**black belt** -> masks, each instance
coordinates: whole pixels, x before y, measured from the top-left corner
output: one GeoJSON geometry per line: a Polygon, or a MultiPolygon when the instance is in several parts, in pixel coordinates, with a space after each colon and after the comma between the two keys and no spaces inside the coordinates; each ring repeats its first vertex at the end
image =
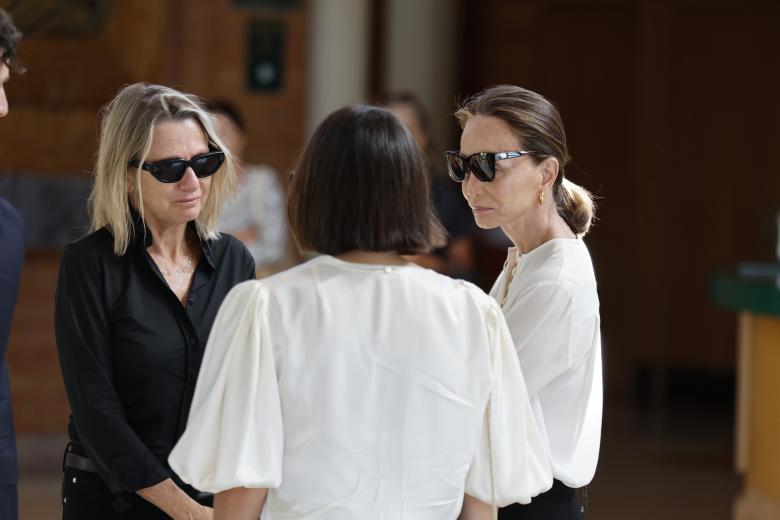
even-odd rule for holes
{"type": "Polygon", "coordinates": [[[70,451],[65,454],[64,462],[64,466],[92,473],[98,473],[98,470],[95,464],[87,458],[76,454],[70,451]]]}
{"type": "MultiPolygon", "coordinates": [[[[72,443],[68,443],[63,462],[63,468],[68,467],[83,471],[99,474],[97,466],[88,458],[77,454],[71,451],[72,443]]],[[[212,493],[198,491],[190,486],[185,484],[176,477],[172,477],[177,486],[185,490],[189,489],[193,491],[188,494],[200,502],[212,496],[212,493]]]]}

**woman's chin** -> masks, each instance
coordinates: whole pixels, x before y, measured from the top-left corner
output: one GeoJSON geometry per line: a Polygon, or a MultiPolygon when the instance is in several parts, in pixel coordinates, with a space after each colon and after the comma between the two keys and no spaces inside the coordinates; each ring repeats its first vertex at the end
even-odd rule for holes
{"type": "Polygon", "coordinates": [[[495,219],[490,218],[486,216],[475,216],[475,222],[478,227],[482,229],[487,229],[485,230],[493,229],[499,227],[499,223],[495,221],[495,219]]]}
{"type": "Polygon", "coordinates": [[[178,208],[173,219],[177,222],[183,224],[197,219],[201,211],[201,206],[199,204],[192,206],[188,207],[178,208]]]}

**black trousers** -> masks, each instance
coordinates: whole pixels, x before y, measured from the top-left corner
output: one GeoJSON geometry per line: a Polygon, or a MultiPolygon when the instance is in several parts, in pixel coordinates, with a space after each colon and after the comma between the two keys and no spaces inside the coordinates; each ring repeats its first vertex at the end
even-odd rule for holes
{"type": "MultiPolygon", "coordinates": [[[[63,520],[167,520],[171,518],[158,508],[138,495],[129,493],[122,496],[125,507],[129,506],[126,511],[120,512],[115,506],[117,498],[113,496],[109,489],[99,476],[94,473],[65,466],[62,485],[62,496],[63,520]]],[[[211,497],[198,501],[205,505],[211,506],[211,497]]]]}
{"type": "Polygon", "coordinates": [[[498,519],[503,520],[584,520],[584,515],[581,511],[579,502],[575,489],[566,486],[558,480],[554,480],[553,487],[548,491],[534,498],[529,505],[513,504],[499,510],[498,519]]]}

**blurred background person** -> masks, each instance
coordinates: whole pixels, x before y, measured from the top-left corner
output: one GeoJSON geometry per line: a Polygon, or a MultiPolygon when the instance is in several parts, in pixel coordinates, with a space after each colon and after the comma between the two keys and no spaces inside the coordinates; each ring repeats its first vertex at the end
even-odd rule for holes
{"type": "Polygon", "coordinates": [[[535,425],[518,361],[499,305],[476,287],[407,262],[402,255],[423,253],[443,244],[443,231],[431,209],[426,165],[408,130],[387,110],[357,105],[334,111],[316,130],[301,157],[290,185],[289,212],[295,239],[303,249],[321,254],[304,264],[264,280],[239,285],[225,300],[209,340],[186,431],[170,457],[171,466],[190,484],[216,493],[215,516],[232,520],[266,518],[350,520],[416,518],[420,520],[455,520],[463,508],[463,518],[491,518],[491,505],[525,501],[550,487],[552,480],[542,438],[535,425]]]}
{"type": "Polygon", "coordinates": [[[431,196],[434,210],[447,232],[449,241],[444,246],[424,255],[417,255],[410,259],[420,265],[454,277],[475,281],[474,225],[468,206],[464,201],[459,190],[447,177],[446,164],[430,133],[430,117],[420,99],[410,92],[400,92],[387,95],[380,99],[380,104],[399,117],[409,130],[423,153],[430,174],[431,196]]]}
{"type": "Polygon", "coordinates": [[[167,465],[168,454],[183,431],[206,341],[223,296],[237,283],[254,277],[254,262],[245,247],[233,237],[216,233],[219,214],[225,198],[233,191],[234,163],[217,133],[212,120],[197,98],[160,85],[140,83],[123,88],[104,110],[91,201],[92,233],[66,247],[62,256],[55,308],[55,332],[65,386],[72,411],[68,432],[71,441],[65,453],[62,495],[63,519],[211,519],[211,497],[183,484],[167,465]]]}
{"type": "Polygon", "coordinates": [[[277,174],[270,166],[249,164],[243,162],[244,151],[247,145],[246,130],[244,120],[234,105],[225,101],[216,101],[207,105],[207,109],[214,115],[220,137],[236,158],[237,186],[234,199],[226,204],[220,219],[219,229],[230,234],[241,240],[251,253],[255,261],[258,276],[272,274],[286,257],[288,230],[284,190],[277,174]]]}
{"type": "MultiPolygon", "coordinates": [[[[8,201],[0,196],[0,520],[14,520],[18,517],[17,488],[18,478],[17,457],[11,395],[6,353],[13,315],[25,253],[24,224],[20,215],[8,201]]],[[[0,9],[0,118],[7,115],[9,107],[5,86],[10,77],[11,71],[21,71],[21,67],[14,59],[15,49],[21,37],[21,33],[15,27],[10,17],[4,10],[0,9]]]]}
{"type": "Polygon", "coordinates": [[[599,302],[591,256],[582,238],[589,230],[595,209],[589,192],[564,178],[569,156],[563,122],[556,108],[540,94],[519,87],[506,85],[487,89],[468,100],[455,114],[463,128],[459,152],[447,152],[449,172],[454,181],[461,182],[463,194],[472,209],[477,226],[488,229],[499,227],[512,241],[504,268],[490,293],[502,306],[520,359],[537,422],[544,434],[555,479],[553,488],[527,505],[514,505],[502,509],[499,518],[551,520],[572,520],[584,518],[575,490],[592,482],[599,456],[602,410],[602,369],[599,302]]]}

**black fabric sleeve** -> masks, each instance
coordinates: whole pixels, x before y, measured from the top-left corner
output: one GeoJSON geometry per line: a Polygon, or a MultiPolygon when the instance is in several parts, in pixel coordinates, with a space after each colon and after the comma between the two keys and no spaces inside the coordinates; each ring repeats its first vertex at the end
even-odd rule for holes
{"type": "Polygon", "coordinates": [[[55,328],[56,342],[65,386],[80,443],[113,493],[134,491],[157,484],[170,477],[170,473],[142,442],[128,424],[122,405],[113,384],[109,306],[103,288],[104,271],[98,262],[77,245],[70,245],[63,251],[55,301],[55,328]]]}
{"type": "Polygon", "coordinates": [[[227,235],[229,238],[229,242],[226,250],[226,254],[229,257],[237,260],[240,259],[240,263],[238,265],[242,266],[242,271],[246,277],[241,281],[256,279],[256,263],[252,254],[245,244],[231,235],[227,235]]]}
{"type": "Polygon", "coordinates": [[[248,249],[244,246],[244,251],[246,267],[247,271],[247,280],[252,280],[256,278],[256,264],[254,259],[248,249]]]}

